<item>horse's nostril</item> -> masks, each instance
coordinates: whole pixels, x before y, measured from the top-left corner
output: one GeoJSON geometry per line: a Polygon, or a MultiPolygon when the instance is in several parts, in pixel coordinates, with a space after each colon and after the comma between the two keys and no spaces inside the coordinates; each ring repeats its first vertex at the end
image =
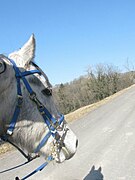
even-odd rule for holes
{"type": "Polygon", "coordinates": [[[78,145],[78,140],[76,140],[76,149],[78,145]]]}

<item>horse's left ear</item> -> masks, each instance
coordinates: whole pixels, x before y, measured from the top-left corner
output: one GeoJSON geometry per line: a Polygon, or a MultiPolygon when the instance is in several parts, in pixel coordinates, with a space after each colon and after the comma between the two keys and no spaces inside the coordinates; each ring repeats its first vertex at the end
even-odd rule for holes
{"type": "Polygon", "coordinates": [[[16,60],[14,61],[18,64],[16,65],[23,67],[27,64],[29,64],[29,62],[33,60],[35,55],[35,48],[36,44],[35,41],[34,34],[32,34],[28,41],[27,41],[21,49],[10,54],[9,57],[10,58],[14,60],[16,60]]]}

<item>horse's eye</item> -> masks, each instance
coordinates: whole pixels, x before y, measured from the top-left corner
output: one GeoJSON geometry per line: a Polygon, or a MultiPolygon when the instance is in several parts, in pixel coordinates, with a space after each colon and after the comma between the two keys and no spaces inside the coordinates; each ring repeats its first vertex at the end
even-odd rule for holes
{"type": "Polygon", "coordinates": [[[6,69],[6,65],[2,60],[0,63],[0,74],[4,72],[6,69]]]}
{"type": "Polygon", "coordinates": [[[51,96],[52,94],[52,89],[48,88],[44,88],[46,89],[42,90],[42,92],[44,95],[51,96]]]}

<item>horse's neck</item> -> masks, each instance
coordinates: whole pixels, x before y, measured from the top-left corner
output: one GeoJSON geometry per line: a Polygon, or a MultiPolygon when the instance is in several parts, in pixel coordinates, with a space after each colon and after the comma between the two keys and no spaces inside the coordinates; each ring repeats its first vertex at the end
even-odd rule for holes
{"type": "MultiPolygon", "coordinates": [[[[0,100],[1,104],[0,109],[0,128],[5,127],[5,125],[9,124],[11,120],[13,113],[15,109],[16,100],[17,100],[16,84],[16,83],[11,84],[13,83],[11,83],[9,87],[3,92],[0,95],[0,100]]],[[[0,129],[1,132],[4,129],[0,129]]]]}

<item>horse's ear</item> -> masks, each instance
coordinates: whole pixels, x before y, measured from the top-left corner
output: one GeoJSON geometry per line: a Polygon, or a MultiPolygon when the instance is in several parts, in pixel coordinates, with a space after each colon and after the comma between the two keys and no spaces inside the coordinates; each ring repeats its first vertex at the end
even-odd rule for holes
{"type": "Polygon", "coordinates": [[[35,45],[36,47],[35,43],[36,45],[35,41],[34,34],[32,34],[28,41],[25,43],[21,49],[17,51],[10,54],[9,57],[10,58],[16,61],[17,65],[20,66],[24,67],[26,64],[30,64],[28,63],[33,60],[35,55],[35,45]]]}
{"type": "Polygon", "coordinates": [[[98,170],[99,171],[100,171],[101,173],[102,169],[100,166],[98,170]]]}
{"type": "Polygon", "coordinates": [[[95,166],[93,165],[91,169],[91,171],[94,171],[95,170],[95,166]]]}

